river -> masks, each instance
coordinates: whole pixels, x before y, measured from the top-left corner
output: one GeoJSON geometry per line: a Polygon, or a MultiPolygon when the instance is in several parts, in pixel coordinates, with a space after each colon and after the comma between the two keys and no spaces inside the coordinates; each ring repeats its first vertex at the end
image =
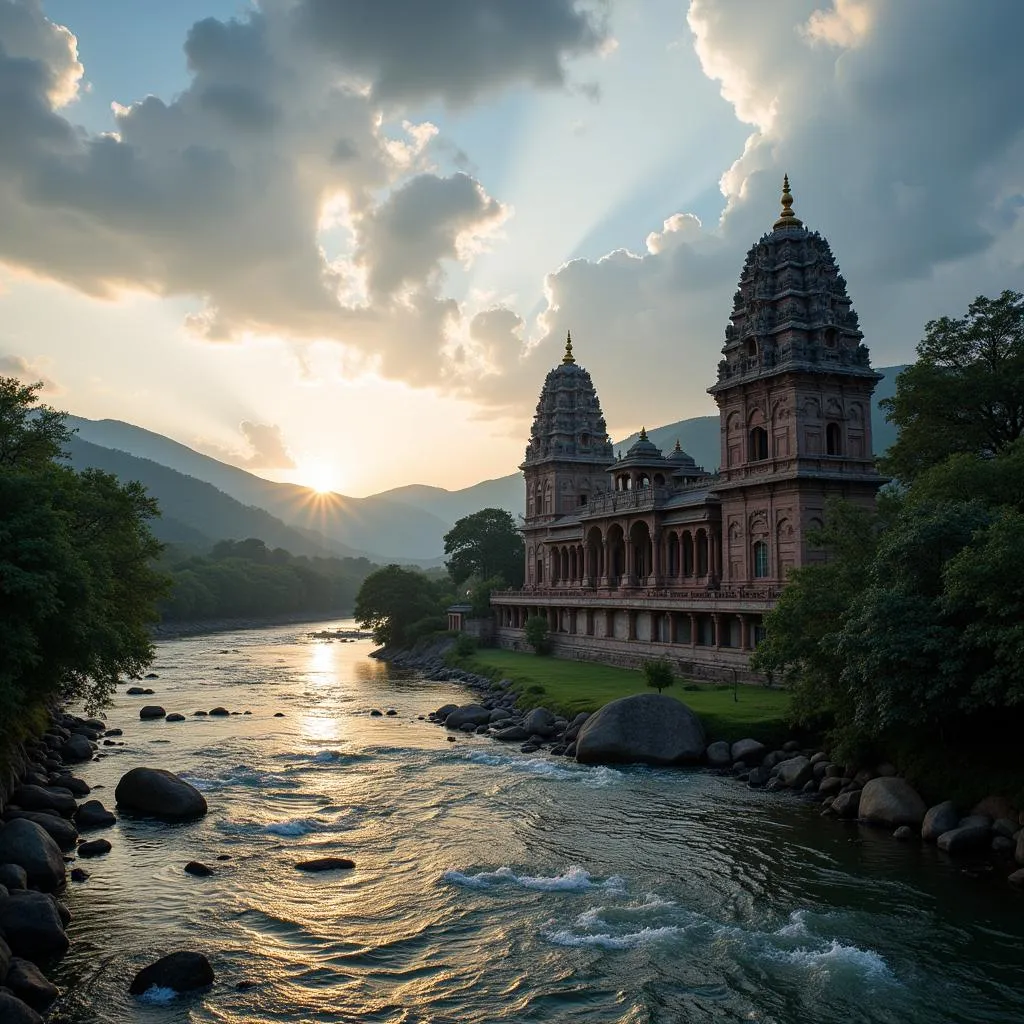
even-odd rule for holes
{"type": "Polygon", "coordinates": [[[114,844],[109,855],[83,863],[92,877],[69,887],[72,949],[53,977],[67,991],[59,1010],[71,1024],[145,1022],[519,1022],[893,1022],[1003,1022],[1024,1020],[1024,900],[998,877],[967,875],[933,848],[895,842],[886,834],[828,819],[791,795],[763,793],[711,772],[584,767],[460,734],[457,743],[419,716],[468,694],[448,683],[427,682],[366,657],[372,644],[316,641],[305,634],[319,624],[193,637],[159,643],[154,698],[117,696],[107,724],[124,728],[124,744],[80,772],[109,807],[120,775],[139,764],[179,771],[205,793],[211,811],[199,822],[176,826],[126,818],[104,833],[114,844]],[[128,996],[135,970],[177,948],[206,952],[218,976],[211,990],[190,996],[128,996]],[[295,870],[295,861],[330,853],[354,858],[356,870],[311,876],[295,870]],[[184,723],[138,722],[140,700],[189,715],[184,723]],[[217,867],[209,879],[182,873],[193,858],[217,867]],[[220,704],[251,716],[191,718],[220,704]],[[397,710],[395,717],[370,717],[372,708],[397,710]]]}

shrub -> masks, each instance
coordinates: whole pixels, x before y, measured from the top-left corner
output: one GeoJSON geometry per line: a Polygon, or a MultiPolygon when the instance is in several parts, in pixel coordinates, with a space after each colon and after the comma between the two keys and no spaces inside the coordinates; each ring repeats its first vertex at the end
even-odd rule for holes
{"type": "Polygon", "coordinates": [[[453,648],[455,655],[460,658],[468,658],[473,656],[477,650],[478,644],[475,638],[465,633],[458,633],[453,648]]]}
{"type": "Polygon", "coordinates": [[[548,622],[545,616],[535,615],[527,618],[524,627],[525,639],[533,648],[537,655],[548,655],[551,650],[548,622]]]}
{"type": "Polygon", "coordinates": [[[671,663],[666,659],[644,661],[642,667],[648,686],[658,689],[659,695],[663,689],[673,685],[675,680],[671,663]]]}

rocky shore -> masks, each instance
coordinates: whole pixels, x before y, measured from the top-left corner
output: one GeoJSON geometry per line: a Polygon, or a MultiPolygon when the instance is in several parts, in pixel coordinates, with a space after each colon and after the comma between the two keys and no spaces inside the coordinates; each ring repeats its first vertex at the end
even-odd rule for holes
{"type": "MultiPolygon", "coordinates": [[[[117,823],[117,816],[95,797],[89,785],[75,774],[72,767],[107,756],[101,747],[120,744],[121,729],[109,729],[101,718],[81,718],[55,709],[44,732],[9,751],[0,784],[0,1020],[5,1024],[37,1024],[61,993],[45,975],[66,953],[70,945],[66,930],[72,916],[62,899],[69,881],[83,884],[90,875],[83,862],[110,852],[112,843],[99,833],[117,823]]],[[[138,766],[122,777],[114,793],[118,812],[172,821],[192,820],[207,812],[206,800],[191,785],[169,772],[138,766]]],[[[182,991],[212,982],[212,968],[200,953],[175,953],[142,970],[131,983],[131,992],[144,991],[153,984],[182,991]]]]}
{"type": "Polygon", "coordinates": [[[910,782],[899,776],[893,764],[847,765],[834,761],[825,750],[805,747],[795,738],[774,750],[754,738],[706,743],[700,719],[677,700],[658,694],[641,694],[612,701],[593,714],[581,713],[570,721],[542,707],[520,710],[509,680],[494,680],[445,664],[452,641],[446,638],[412,651],[377,651],[375,655],[397,666],[422,671],[427,679],[462,683],[479,694],[476,702],[464,705],[447,704],[425,716],[450,731],[453,742],[459,733],[482,735],[503,743],[518,743],[523,754],[543,751],[589,764],[634,763],[701,766],[727,773],[751,788],[792,793],[820,803],[822,815],[890,830],[895,841],[932,843],[948,855],[961,861],[968,873],[1003,873],[1011,886],[1024,890],[1024,813],[999,794],[989,795],[969,808],[958,808],[950,799],[929,806],[910,782]]]}

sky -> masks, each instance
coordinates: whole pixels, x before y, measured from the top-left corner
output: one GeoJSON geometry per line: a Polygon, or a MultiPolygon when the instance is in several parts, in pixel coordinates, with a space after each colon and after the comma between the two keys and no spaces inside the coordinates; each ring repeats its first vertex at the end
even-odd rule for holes
{"type": "Polygon", "coordinates": [[[0,373],[44,382],[44,400],[79,416],[130,421],[266,477],[360,496],[415,482],[454,489],[513,472],[521,460],[540,386],[572,330],[576,358],[593,376],[612,436],[716,411],[709,397],[745,252],[777,218],[782,173],[789,172],[798,217],[830,239],[877,367],[909,361],[929,319],[962,314],[973,297],[1024,286],[1024,2],[1013,0],[493,0],[0,0],[0,373]]]}

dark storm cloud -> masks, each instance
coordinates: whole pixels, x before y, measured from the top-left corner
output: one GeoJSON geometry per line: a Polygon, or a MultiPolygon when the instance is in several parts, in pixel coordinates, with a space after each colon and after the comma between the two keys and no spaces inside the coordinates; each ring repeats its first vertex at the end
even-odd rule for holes
{"type": "Polygon", "coordinates": [[[368,80],[377,99],[405,101],[436,97],[455,104],[466,104],[481,94],[518,82],[542,86],[559,86],[565,82],[564,58],[594,51],[608,38],[600,3],[586,6],[574,0],[400,0],[298,0],[294,7],[295,29],[348,72],[368,80]]]}

